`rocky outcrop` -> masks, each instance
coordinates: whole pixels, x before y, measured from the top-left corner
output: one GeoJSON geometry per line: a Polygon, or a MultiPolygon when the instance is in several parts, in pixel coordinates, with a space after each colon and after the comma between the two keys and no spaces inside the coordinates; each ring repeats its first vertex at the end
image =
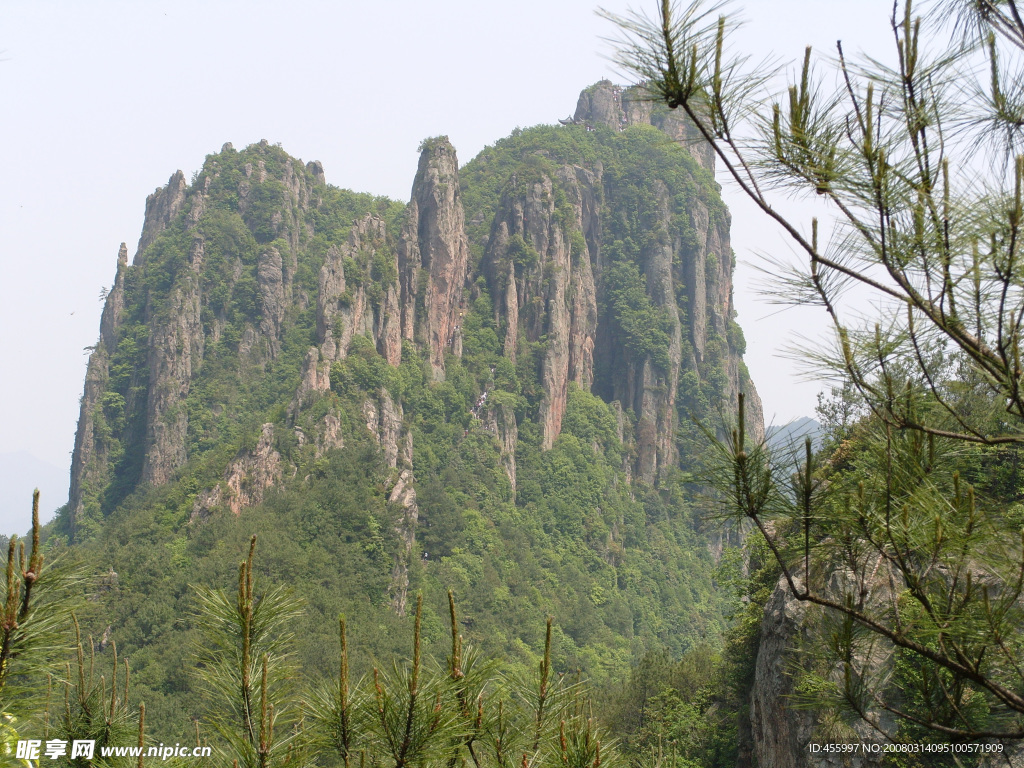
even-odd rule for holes
{"type": "Polygon", "coordinates": [[[406,429],[403,422],[404,416],[401,405],[395,402],[387,390],[381,389],[376,400],[368,399],[364,402],[363,411],[366,421],[367,429],[377,438],[387,465],[393,468],[399,466],[400,450],[402,443],[406,438],[406,429]]]}
{"type": "Polygon", "coordinates": [[[390,585],[391,607],[400,616],[405,615],[409,584],[409,567],[415,543],[415,533],[418,520],[419,511],[411,468],[401,471],[388,496],[388,502],[399,509],[399,520],[396,529],[399,540],[399,549],[392,569],[390,585]]]}
{"type": "Polygon", "coordinates": [[[435,380],[444,379],[444,356],[447,351],[461,355],[460,313],[464,311],[463,294],[469,258],[469,245],[465,230],[465,214],[462,206],[456,152],[445,136],[425,141],[398,248],[398,266],[401,289],[401,336],[424,346],[435,380]]]}
{"type": "Polygon", "coordinates": [[[126,243],[122,242],[119,249],[115,282],[106,297],[100,323],[100,341],[108,353],[113,353],[117,343],[117,331],[120,325],[124,309],[125,298],[124,293],[125,276],[127,269],[127,248],[126,243]]]}
{"type": "Polygon", "coordinates": [[[622,130],[633,125],[653,125],[684,146],[701,167],[713,172],[715,161],[714,153],[693,122],[681,110],[670,110],[656,103],[655,99],[641,87],[621,87],[605,79],[581,92],[573,120],[589,126],[604,125],[616,130],[622,130]]]}
{"type": "Polygon", "coordinates": [[[306,172],[306,168],[291,157],[287,157],[283,165],[281,183],[284,189],[284,200],[272,218],[275,225],[275,236],[285,239],[289,246],[284,259],[284,281],[286,290],[290,294],[292,281],[297,267],[297,255],[304,237],[313,235],[312,225],[305,221],[303,215],[310,207],[312,197],[310,179],[306,172]]]}
{"type": "Polygon", "coordinates": [[[328,391],[330,387],[329,365],[326,361],[322,361],[320,348],[314,346],[309,348],[303,362],[299,386],[287,410],[288,421],[293,424],[298,413],[313,402],[320,393],[328,391]]]}
{"type": "Polygon", "coordinates": [[[654,184],[657,200],[652,229],[656,235],[641,256],[642,273],[645,283],[646,294],[667,320],[669,342],[663,365],[649,359],[636,360],[627,348],[617,348],[613,341],[601,350],[614,358],[609,367],[612,398],[632,409],[636,417],[636,475],[645,482],[653,484],[667,468],[675,465],[678,458],[675,445],[677,422],[676,400],[683,363],[682,352],[683,329],[676,293],[677,286],[684,281],[677,266],[682,248],[680,233],[674,230],[668,189],[662,181],[654,184]]]}
{"type": "Polygon", "coordinates": [[[170,178],[166,186],[158,189],[147,197],[143,229],[133,263],[135,265],[141,264],[144,258],[144,252],[171,223],[183,208],[186,202],[187,185],[183,174],[179,169],[170,178]]]}
{"type": "Polygon", "coordinates": [[[325,172],[322,163],[319,161],[311,161],[306,164],[307,171],[316,183],[322,185],[326,184],[325,172]]]}
{"type": "Polygon", "coordinates": [[[276,248],[269,247],[260,254],[257,267],[257,283],[259,287],[261,307],[260,329],[267,343],[269,355],[272,359],[279,353],[286,305],[284,264],[281,255],[276,248]]]}
{"type": "MultiPolygon", "coordinates": [[[[794,598],[784,578],[780,578],[766,607],[761,626],[753,686],[750,695],[750,736],[756,765],[787,768],[876,768],[884,764],[883,755],[869,753],[845,754],[811,753],[808,744],[828,742],[865,743],[878,741],[878,733],[863,720],[842,726],[842,734],[831,731],[840,726],[836,723],[824,724],[817,709],[800,706],[794,695],[796,691],[794,676],[801,662],[799,649],[824,640],[814,636],[821,631],[821,616],[808,610],[808,604],[794,598]]],[[[842,573],[833,574],[829,588],[838,594],[844,591],[842,573]]],[[[891,731],[894,724],[890,715],[878,714],[883,729],[891,731]]],[[[880,577],[874,599],[887,592],[887,582],[880,577]]]]}
{"type": "Polygon", "coordinates": [[[378,440],[386,463],[395,471],[387,498],[398,514],[395,531],[399,544],[393,563],[389,588],[391,606],[400,616],[405,614],[409,584],[409,568],[414,549],[419,510],[413,475],[413,452],[412,433],[406,428],[401,405],[395,402],[386,390],[381,389],[376,399],[367,399],[362,406],[367,428],[378,440]]]}
{"type": "Polygon", "coordinates": [[[96,428],[95,416],[107,384],[109,358],[105,346],[100,345],[91,353],[87,368],[78,424],[72,457],[69,493],[69,505],[73,532],[84,523],[87,512],[87,505],[97,508],[88,511],[91,518],[98,515],[98,494],[108,477],[108,457],[96,428]]]}
{"type": "Polygon", "coordinates": [[[246,508],[260,503],[268,490],[280,480],[282,472],[281,454],[274,449],[274,424],[263,424],[257,444],[253,449],[244,451],[231,462],[225,472],[223,481],[214,488],[199,494],[193,506],[192,517],[205,517],[216,507],[223,506],[237,516],[246,508]]]}
{"type": "MultiPolygon", "coordinates": [[[[98,502],[98,492],[109,478],[109,452],[103,429],[97,430],[96,418],[103,419],[101,400],[107,387],[109,372],[109,362],[117,344],[117,334],[124,310],[125,277],[127,269],[127,245],[122,242],[119,248],[115,283],[106,296],[100,324],[100,338],[89,359],[72,457],[69,496],[72,530],[84,521],[87,501],[96,506],[98,502]],[[86,495],[93,496],[88,501],[86,495]]],[[[94,509],[91,516],[98,516],[98,509],[94,509]]]]}
{"type": "MultiPolygon", "coordinates": [[[[501,194],[475,192],[472,229],[480,247],[471,257],[456,152],[445,137],[424,141],[411,198],[396,228],[386,205],[365,206],[344,237],[337,237],[338,190],[329,190],[320,163],[301,164],[263,141],[240,157],[231,146],[209,160],[191,189],[180,172],[149,198],[136,263],[140,280],[131,280],[126,248],[119,255],[118,276],[104,309],[100,346],[90,360],[72,480],[73,509],[81,510],[89,476],[99,489],[108,481],[97,419],[125,312],[125,286],[137,286],[135,327],[148,326],[149,337],[140,336],[130,391],[138,400],[135,428],[143,456],[133,470],[141,481],[157,485],[172,480],[189,459],[186,446],[200,444],[204,436],[189,435],[190,394],[208,350],[216,350],[218,364],[237,365],[237,376],[283,375],[280,362],[304,356],[294,395],[281,420],[306,456],[342,447],[349,412],[335,401],[368,379],[355,373],[364,362],[378,375],[381,366],[365,339],[390,366],[400,366],[404,347],[416,349],[435,382],[446,378],[446,359],[462,356],[463,323],[489,301],[504,356],[522,364],[522,402],[541,431],[541,448],[550,450],[560,433],[572,383],[617,404],[626,475],[655,485],[678,461],[676,440],[685,376],[695,372],[699,385],[724,375],[724,400],[747,389],[749,430],[757,436],[761,406],[745,379],[733,333],[729,220],[715,208],[714,192],[688,197],[689,183],[710,184],[685,156],[667,159],[665,180],[624,178],[622,162],[606,169],[587,151],[556,161],[554,152],[529,150],[501,182],[501,194]],[[666,320],[667,350],[656,359],[632,352],[608,305],[609,269],[624,258],[637,266],[643,296],[666,320]],[[330,394],[332,365],[340,374],[344,392],[330,394]],[[217,226],[238,235],[237,250],[227,236],[213,240],[217,226]],[[315,309],[315,335],[303,332],[315,309]],[[203,273],[207,254],[217,270],[203,273]],[[605,228],[630,244],[606,237],[605,228]],[[298,351],[286,345],[300,338],[298,351]]],[[[396,609],[404,609],[417,515],[411,436],[400,401],[381,388],[364,402],[363,416],[392,472],[389,499],[401,507],[398,535],[403,542],[391,583],[396,609]]],[[[655,125],[674,139],[692,140],[691,127],[682,115],[658,109],[639,91],[602,82],[581,94],[575,121],[620,130],[632,125],[655,125]]],[[[260,447],[225,467],[224,480],[196,513],[224,504],[236,512],[261,497],[244,490],[287,475],[280,467],[258,469],[260,447]]],[[[516,492],[516,413],[497,397],[477,414],[496,439],[502,467],[516,492]]],[[[473,336],[475,358],[459,374],[478,377],[482,334],[473,336]]],[[[705,148],[691,146],[690,153],[709,169],[705,148]]],[[[615,158],[615,145],[600,146],[615,158]]]]}
{"type": "Polygon", "coordinates": [[[319,432],[317,439],[317,455],[318,457],[330,450],[344,447],[345,443],[342,428],[342,423],[336,412],[330,411],[323,418],[321,423],[322,427],[319,432]]]}
{"type": "MultiPolygon", "coordinates": [[[[636,260],[649,302],[665,321],[668,347],[655,359],[634,353],[606,308],[605,272],[612,266],[603,250],[602,211],[632,202],[618,200],[618,181],[606,182],[601,164],[586,168],[565,165],[552,172],[541,163],[512,175],[497,208],[482,264],[488,283],[505,355],[514,359],[524,342],[541,344],[543,396],[539,407],[544,449],[550,448],[560,432],[569,381],[592,390],[595,366],[604,373],[596,391],[608,401],[618,401],[634,415],[632,473],[644,482],[655,483],[678,462],[676,439],[682,396],[697,394],[681,388],[685,371],[696,373],[689,382],[724,381],[723,404],[728,408],[741,390],[748,394],[748,416],[754,438],[762,432],[760,402],[745,376],[733,338],[732,262],[728,217],[723,210],[712,211],[696,196],[689,196],[686,210],[678,210],[680,189],[657,179],[648,180],[654,199],[652,207],[643,211],[645,234],[636,260]]],[[[694,128],[682,114],[656,109],[639,89],[622,89],[604,81],[581,93],[574,122],[622,129],[635,124],[655,125],[675,140],[692,142],[694,128]]],[[[708,169],[713,165],[707,146],[692,145],[689,153],[708,169]]]]}
{"type": "Polygon", "coordinates": [[[729,235],[731,218],[726,210],[713,214],[700,200],[693,200],[688,206],[694,237],[681,246],[682,284],[685,288],[689,312],[689,339],[694,355],[691,366],[701,370],[710,364],[724,368],[726,385],[723,401],[729,412],[735,411],[740,391],[746,395],[746,413],[752,439],[759,442],[764,436],[762,404],[754,386],[746,377],[741,365],[742,349],[737,348],[732,337],[736,328],[732,278],[735,262],[729,235]],[[709,350],[709,339],[715,342],[709,350]]]}
{"type": "Polygon", "coordinates": [[[761,638],[755,668],[755,680],[750,703],[752,734],[758,765],[770,765],[779,768],[794,768],[808,764],[800,759],[809,752],[806,747],[814,732],[815,718],[809,711],[794,708],[790,699],[794,686],[788,665],[792,663],[792,647],[801,635],[806,613],[806,605],[791,597],[784,583],[780,582],[766,608],[761,627],[761,638]]]}
{"type": "Polygon", "coordinates": [[[484,406],[482,416],[484,423],[484,428],[496,437],[500,450],[500,456],[501,464],[509,480],[513,497],[516,492],[517,485],[516,478],[516,461],[515,454],[518,437],[518,427],[514,412],[510,407],[492,399],[484,406]]]}

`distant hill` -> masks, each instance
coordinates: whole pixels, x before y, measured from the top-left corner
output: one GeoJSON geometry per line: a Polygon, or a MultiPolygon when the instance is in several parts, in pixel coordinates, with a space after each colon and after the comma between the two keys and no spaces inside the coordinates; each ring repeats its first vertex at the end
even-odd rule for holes
{"type": "Polygon", "coordinates": [[[811,437],[813,450],[819,449],[822,441],[823,431],[821,424],[817,421],[809,417],[802,417],[779,427],[774,425],[766,427],[765,434],[768,446],[776,453],[802,451],[806,437],[811,437]]]}

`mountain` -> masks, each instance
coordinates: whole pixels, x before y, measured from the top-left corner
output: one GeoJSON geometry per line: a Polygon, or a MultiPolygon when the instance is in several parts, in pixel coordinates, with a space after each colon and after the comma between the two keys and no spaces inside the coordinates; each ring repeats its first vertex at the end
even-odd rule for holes
{"type": "Polygon", "coordinates": [[[823,429],[820,423],[809,417],[802,417],[780,426],[770,426],[765,429],[765,436],[768,447],[776,452],[797,453],[803,456],[805,440],[809,437],[812,443],[812,449],[817,450],[821,445],[823,429]]]}
{"type": "Polygon", "coordinates": [[[308,607],[296,650],[309,669],[329,669],[336,614],[349,614],[356,645],[381,658],[403,645],[410,594],[424,593],[426,639],[440,644],[446,591],[453,588],[465,612],[467,637],[518,664],[535,658],[546,615],[556,615],[555,663],[599,678],[621,673],[648,647],[678,651],[719,638],[730,607],[714,581],[723,533],[705,528],[689,478],[703,439],[694,419],[710,425],[745,391],[754,438],[763,436],[761,406],[742,362],[744,343],[733,309],[730,219],[713,178],[713,158],[683,116],[656,108],[640,92],[603,81],[582,92],[574,117],[560,125],[517,130],[461,167],[447,137],[425,140],[408,204],[329,186],[319,162],[304,163],[266,142],[212,154],[189,183],[180,171],[147,199],[142,236],[131,260],[123,243],[87,373],[72,464],[70,500],[49,530],[50,544],[68,543],[99,576],[114,571],[85,620],[131,657],[153,721],[186,724],[198,707],[188,668],[192,584],[228,585],[251,532],[260,535],[263,577],[292,585],[308,607]]]}

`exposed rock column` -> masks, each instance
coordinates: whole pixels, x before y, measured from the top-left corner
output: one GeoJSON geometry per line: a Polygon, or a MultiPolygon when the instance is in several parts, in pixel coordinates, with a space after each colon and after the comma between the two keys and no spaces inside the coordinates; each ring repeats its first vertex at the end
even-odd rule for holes
{"type": "MultiPolygon", "coordinates": [[[[845,755],[841,764],[835,755],[809,752],[808,743],[830,740],[820,732],[818,715],[814,710],[798,706],[793,700],[794,688],[793,673],[799,659],[795,649],[810,642],[813,635],[821,629],[814,623],[822,620],[807,609],[809,604],[797,600],[789,590],[785,578],[781,576],[765,609],[761,625],[760,640],[756,659],[754,681],[750,696],[750,720],[753,749],[757,765],[775,768],[831,768],[840,764],[852,768],[876,768],[882,764],[884,755],[864,752],[856,755],[845,755]]],[[[863,720],[852,724],[853,741],[877,741],[877,732],[863,720]]],[[[888,588],[886,579],[879,577],[874,598],[890,599],[883,595],[888,588]]],[[[892,716],[883,712],[875,712],[886,730],[892,727],[892,716]]],[[[836,582],[842,582],[843,575],[839,571],[833,576],[836,582]]]]}
{"type": "Polygon", "coordinates": [[[261,307],[260,329],[267,342],[269,355],[272,359],[277,357],[280,351],[286,302],[284,265],[281,255],[275,247],[268,247],[259,254],[257,270],[257,282],[259,287],[261,307]]]}
{"type": "Polygon", "coordinates": [[[484,427],[494,435],[499,443],[501,463],[510,482],[512,493],[514,499],[517,488],[515,452],[518,438],[518,427],[514,412],[508,406],[493,401],[485,406],[484,419],[484,427]]]}
{"type": "Polygon", "coordinates": [[[398,260],[387,242],[385,222],[377,216],[369,214],[353,224],[347,245],[340,247],[331,247],[320,273],[317,307],[317,333],[327,362],[345,358],[354,335],[363,334],[372,338],[378,351],[393,366],[401,362],[401,314],[398,280],[398,260]],[[375,274],[375,266],[381,259],[391,269],[395,277],[385,281],[385,275],[375,274]],[[381,292],[375,299],[368,293],[367,286],[372,282],[381,292]],[[346,260],[359,274],[346,275],[345,268],[346,260]]]}
{"type": "Polygon", "coordinates": [[[187,188],[184,175],[179,169],[170,178],[166,186],[155,190],[146,200],[144,224],[133,263],[137,265],[142,262],[144,252],[169,225],[185,205],[187,188]]]}
{"type": "Polygon", "coordinates": [[[72,536],[86,513],[86,496],[89,488],[97,493],[108,480],[109,464],[105,447],[95,434],[94,415],[107,384],[109,360],[116,347],[117,335],[124,307],[124,285],[127,268],[127,248],[125,243],[121,243],[118,255],[117,270],[114,284],[106,298],[101,318],[99,343],[90,355],[72,459],[69,493],[69,503],[71,514],[72,536]]]}
{"type": "Polygon", "coordinates": [[[458,355],[459,316],[469,257],[469,247],[459,185],[457,154],[445,136],[425,141],[398,251],[401,289],[401,330],[403,338],[417,341],[425,346],[435,379],[444,379],[444,354],[447,349],[458,355]]]}
{"type": "Polygon", "coordinates": [[[587,125],[605,125],[615,130],[621,130],[634,125],[653,125],[681,144],[701,167],[713,171],[715,164],[714,150],[682,109],[671,110],[655,103],[649,93],[639,86],[626,87],[618,86],[607,80],[602,80],[581,92],[573,120],[587,125]]]}

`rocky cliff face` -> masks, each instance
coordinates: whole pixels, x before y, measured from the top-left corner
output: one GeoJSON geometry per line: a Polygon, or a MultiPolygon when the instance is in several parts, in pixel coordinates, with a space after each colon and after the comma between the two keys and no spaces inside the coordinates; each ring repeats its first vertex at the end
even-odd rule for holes
{"type": "MultiPolygon", "coordinates": [[[[809,744],[878,742],[878,734],[865,721],[857,720],[850,726],[827,722],[817,710],[799,706],[794,696],[797,692],[794,675],[804,661],[798,649],[823,640],[813,636],[821,631],[821,617],[791,595],[784,578],[780,578],[765,609],[755,667],[754,683],[750,695],[750,740],[756,765],[783,768],[876,768],[887,763],[881,754],[864,753],[848,754],[811,753],[809,744]]],[[[885,712],[875,713],[884,729],[893,731],[892,717],[885,712]]],[[[888,585],[880,580],[878,595],[888,593],[888,585]]]]}
{"type": "Polygon", "coordinates": [[[592,244],[601,241],[598,208],[601,192],[600,175],[579,167],[563,166],[553,174],[520,181],[515,175],[506,189],[492,227],[492,233],[484,259],[499,326],[504,331],[503,350],[514,360],[521,343],[547,340],[542,365],[544,394],[539,410],[545,448],[550,448],[560,431],[570,381],[588,390],[593,384],[594,350],[598,311],[593,266],[595,259],[586,240],[588,233],[592,244]],[[556,186],[568,203],[568,220],[556,204],[556,186]],[[586,233],[573,242],[570,232],[586,233]]]}
{"type": "Polygon", "coordinates": [[[122,242],[118,254],[115,282],[106,298],[101,318],[100,339],[89,360],[72,461],[69,500],[70,512],[73,520],[84,517],[87,503],[94,508],[98,506],[97,490],[109,482],[109,447],[103,436],[102,426],[96,423],[97,409],[109,382],[108,369],[110,357],[116,348],[118,329],[124,309],[124,294],[127,265],[127,246],[122,242]]]}
{"type": "Polygon", "coordinates": [[[181,171],[176,171],[170,178],[166,186],[158,189],[152,194],[148,196],[146,201],[144,222],[133,264],[138,265],[142,262],[143,254],[162,232],[167,229],[184,207],[188,190],[184,175],[181,171]]]}
{"type": "MultiPolygon", "coordinates": [[[[178,574],[215,588],[235,545],[259,534],[268,582],[289,582],[319,618],[345,612],[368,651],[385,660],[394,652],[415,592],[424,594],[424,636],[433,638],[450,588],[464,608],[467,636],[493,654],[520,660],[543,640],[544,615],[558,616],[557,664],[593,675],[626,674],[630,659],[658,647],[680,656],[724,624],[726,597],[713,581],[716,542],[696,524],[700,503],[686,483],[702,438],[690,416],[712,427],[742,389],[748,395],[750,433],[759,433],[756,397],[742,364],[743,338],[733,314],[729,217],[717,193],[705,149],[671,140],[687,134],[685,122],[603,82],[581,95],[577,124],[519,129],[461,167],[447,138],[424,141],[409,200],[400,202],[332,187],[318,162],[303,163],[265,142],[211,154],[190,183],[178,172],[148,199],[138,253],[122,246],[86,378],[74,456],[70,506],[49,531],[120,572],[124,587],[152,582],[169,628],[158,633],[136,585],[133,600],[104,599],[104,612],[155,691],[188,691],[167,659],[179,659],[179,616],[192,610],[189,591],[148,574],[178,574]],[[135,547],[141,530],[153,546],[135,547]]],[[[304,659],[327,665],[333,628],[321,633],[311,620],[296,641],[304,659]]],[[[763,717],[783,716],[770,706],[772,663],[765,659],[763,717]]]]}
{"type": "Polygon", "coordinates": [[[274,425],[269,423],[262,426],[258,441],[254,448],[242,451],[228,466],[221,483],[213,488],[198,495],[192,509],[192,517],[205,517],[221,505],[237,516],[246,508],[262,501],[267,491],[281,480],[281,455],[274,447],[274,425]]]}
{"type": "MultiPolygon", "coordinates": [[[[610,381],[612,397],[630,408],[636,416],[636,440],[637,448],[636,475],[648,483],[653,483],[660,473],[677,462],[675,439],[677,425],[676,401],[682,367],[684,363],[682,351],[683,330],[676,295],[677,288],[685,282],[677,267],[683,247],[673,230],[668,191],[663,182],[656,182],[655,189],[654,227],[666,235],[652,241],[642,254],[643,276],[646,290],[653,304],[665,314],[667,319],[668,344],[665,364],[659,366],[650,358],[639,360],[626,348],[620,347],[606,336],[607,344],[602,344],[602,349],[613,357],[609,367],[614,372],[610,381]]],[[[731,298],[730,294],[727,299],[714,307],[718,313],[729,315],[731,298]]],[[[703,249],[698,248],[696,253],[687,254],[691,260],[703,260],[703,249]]],[[[697,360],[684,361],[695,369],[697,360]]],[[[728,291],[731,279],[725,283],[728,291]]]]}
{"type": "MultiPolygon", "coordinates": [[[[107,296],[101,323],[101,340],[90,360],[73,461],[69,504],[73,528],[99,518],[104,496],[111,498],[111,473],[117,473],[123,489],[114,499],[137,483],[161,485],[171,481],[188,459],[189,410],[186,403],[203,363],[207,341],[218,342],[226,321],[202,289],[208,281],[205,222],[212,182],[222,181],[217,156],[210,156],[202,180],[189,188],[180,170],[147,199],[142,235],[131,268],[127,264],[127,250],[122,243],[115,284],[107,296]],[[133,366],[128,384],[120,392],[110,390],[110,365],[133,366]],[[133,317],[126,317],[126,290],[130,291],[133,317]],[[111,450],[120,457],[117,468],[111,465],[111,450]],[[109,422],[124,422],[118,430],[109,422]]],[[[287,159],[276,179],[269,176],[264,161],[245,164],[244,173],[229,182],[242,219],[253,219],[254,201],[261,199],[268,178],[283,199],[268,223],[277,243],[292,245],[286,257],[271,244],[261,248],[254,263],[246,266],[237,255],[230,267],[229,282],[237,283],[251,270],[256,313],[242,328],[238,348],[259,367],[279,353],[286,314],[292,306],[291,282],[296,268],[294,253],[302,233],[301,214],[308,209],[310,180],[308,172],[287,159]]],[[[229,143],[221,152],[235,153],[229,143]]],[[[270,149],[264,141],[258,149],[270,149]]]]}
{"type": "Polygon", "coordinates": [[[317,333],[324,359],[328,363],[345,358],[354,335],[371,336],[375,341],[377,350],[392,365],[397,365],[401,358],[401,307],[399,301],[397,257],[392,246],[388,244],[385,222],[376,216],[368,215],[353,225],[346,246],[329,250],[320,274],[317,302],[317,333]],[[383,273],[372,283],[364,279],[368,269],[372,271],[376,263],[378,271],[390,274],[390,280],[383,273]],[[345,266],[346,260],[355,272],[346,283],[345,266]],[[370,290],[372,285],[377,294],[370,290]]]}
{"type": "Polygon", "coordinates": [[[190,246],[187,268],[181,271],[165,303],[158,308],[151,303],[147,309],[147,324],[151,329],[147,364],[149,379],[146,412],[146,448],[141,477],[142,482],[160,485],[169,481],[186,460],[185,441],[188,424],[188,414],[183,406],[191,386],[193,373],[201,364],[205,339],[200,320],[199,274],[202,268],[204,249],[203,239],[195,238],[190,246]]]}

